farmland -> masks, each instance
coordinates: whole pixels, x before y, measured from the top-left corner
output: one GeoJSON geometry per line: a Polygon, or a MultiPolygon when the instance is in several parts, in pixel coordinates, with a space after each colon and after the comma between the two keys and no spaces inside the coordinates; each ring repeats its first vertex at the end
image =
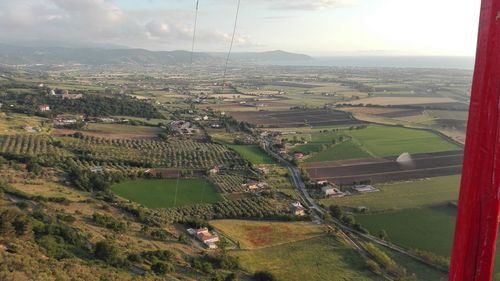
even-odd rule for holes
{"type": "Polygon", "coordinates": [[[324,235],[325,233],[324,229],[320,226],[306,222],[293,222],[295,223],[279,222],[251,221],[237,220],[217,220],[215,221],[211,221],[211,225],[226,235],[235,239],[239,242],[242,249],[249,250],[274,246],[309,239],[313,237],[324,235]]]}
{"type": "Polygon", "coordinates": [[[351,136],[357,140],[366,150],[379,157],[392,156],[400,155],[401,153],[406,152],[411,154],[424,153],[428,153],[444,151],[456,150],[460,148],[458,145],[447,141],[432,132],[420,130],[409,129],[397,127],[379,126],[369,126],[365,129],[352,131],[351,136]]]}
{"type": "Polygon", "coordinates": [[[360,194],[341,198],[325,199],[319,201],[326,205],[338,205],[348,207],[367,207],[372,212],[377,212],[402,209],[423,207],[433,205],[445,204],[458,199],[458,192],[460,180],[460,176],[446,176],[406,182],[402,182],[376,185],[381,191],[380,192],[360,194]]]}
{"type": "MultiPolygon", "coordinates": [[[[80,131],[82,134],[90,136],[111,139],[157,139],[160,133],[165,131],[158,127],[144,126],[136,126],[120,124],[111,124],[89,123],[85,129],[80,131]]],[[[67,134],[72,134],[77,132],[73,130],[59,129],[53,129],[51,133],[52,135],[59,136],[67,134]]]]}
{"type": "Polygon", "coordinates": [[[240,154],[243,158],[247,160],[253,164],[272,164],[275,162],[257,145],[229,145],[228,147],[232,148],[233,149],[240,154]]]}
{"type": "Polygon", "coordinates": [[[307,158],[305,161],[306,163],[313,162],[330,161],[351,159],[360,158],[366,158],[372,156],[367,152],[359,145],[350,140],[343,142],[325,150],[315,154],[311,157],[307,158]]]}
{"type": "Polygon", "coordinates": [[[163,180],[137,180],[120,183],[112,187],[112,191],[122,197],[139,203],[150,208],[164,208],[184,206],[200,203],[214,203],[222,200],[221,196],[217,194],[214,187],[207,181],[200,179],[167,179],[163,180]]]}
{"type": "Polygon", "coordinates": [[[244,268],[250,271],[254,271],[262,269],[267,270],[275,274],[281,280],[289,280],[293,281],[312,280],[336,281],[351,280],[382,280],[367,270],[361,257],[354,252],[343,242],[334,237],[327,236],[323,236],[292,243],[254,250],[250,250],[236,251],[231,253],[239,258],[244,268]]]}
{"type": "Polygon", "coordinates": [[[351,184],[354,182],[369,180],[372,182],[379,182],[396,181],[448,175],[460,174],[463,157],[463,151],[446,152],[412,155],[411,163],[403,164],[396,162],[396,157],[365,159],[325,162],[307,163],[305,166],[308,172],[313,179],[327,179],[339,184],[351,184]]]}
{"type": "Polygon", "coordinates": [[[290,110],[288,111],[267,111],[245,112],[232,112],[231,115],[238,120],[247,122],[262,127],[279,127],[283,128],[292,127],[313,126],[311,127],[360,124],[360,122],[351,118],[350,116],[345,113],[338,111],[314,110],[290,110]]]}

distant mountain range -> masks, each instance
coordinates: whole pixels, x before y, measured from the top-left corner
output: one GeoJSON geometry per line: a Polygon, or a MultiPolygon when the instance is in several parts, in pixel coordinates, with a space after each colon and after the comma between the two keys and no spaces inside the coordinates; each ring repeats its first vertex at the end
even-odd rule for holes
{"type": "MultiPolygon", "coordinates": [[[[32,64],[61,65],[75,64],[92,65],[173,65],[190,63],[191,53],[187,51],[151,51],[143,49],[133,49],[79,48],[57,47],[24,47],[0,44],[0,64],[17,65],[32,64]]],[[[306,55],[300,54],[296,54],[283,51],[271,51],[269,52],[235,53],[231,55],[231,59],[237,61],[255,63],[268,63],[290,61],[305,61],[313,59],[306,55]]],[[[221,53],[194,53],[194,59],[196,63],[219,63],[224,61],[227,54],[221,53]]]]}

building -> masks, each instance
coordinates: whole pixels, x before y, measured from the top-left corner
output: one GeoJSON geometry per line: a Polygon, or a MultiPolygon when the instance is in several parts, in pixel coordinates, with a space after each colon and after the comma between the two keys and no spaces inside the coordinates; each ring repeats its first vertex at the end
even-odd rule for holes
{"type": "Polygon", "coordinates": [[[267,188],[267,183],[263,182],[252,182],[241,185],[248,191],[254,191],[267,188]]]}
{"type": "Polygon", "coordinates": [[[39,106],[39,110],[43,112],[48,111],[50,111],[50,106],[46,104],[43,104],[39,106]]]}
{"type": "Polygon", "coordinates": [[[377,192],[380,190],[370,185],[356,185],[352,188],[356,191],[362,193],[377,192]]]}
{"type": "Polygon", "coordinates": [[[305,155],[304,153],[300,152],[296,152],[294,155],[294,157],[298,159],[302,159],[305,155]]]}
{"type": "Polygon", "coordinates": [[[330,185],[326,185],[328,186],[323,186],[321,190],[324,197],[344,197],[345,195],[345,193],[344,193],[337,188],[330,185]]]}
{"type": "Polygon", "coordinates": [[[211,175],[215,175],[219,173],[220,172],[220,168],[217,166],[212,167],[209,171],[210,176],[211,175]]]}
{"type": "Polygon", "coordinates": [[[296,216],[304,216],[305,214],[305,209],[301,204],[300,202],[293,202],[291,205],[291,213],[296,216]]]}
{"type": "Polygon", "coordinates": [[[209,229],[205,227],[204,228],[194,229],[187,229],[187,232],[191,235],[195,237],[204,244],[210,249],[216,249],[217,247],[216,243],[220,241],[218,235],[210,233],[209,229]]]}

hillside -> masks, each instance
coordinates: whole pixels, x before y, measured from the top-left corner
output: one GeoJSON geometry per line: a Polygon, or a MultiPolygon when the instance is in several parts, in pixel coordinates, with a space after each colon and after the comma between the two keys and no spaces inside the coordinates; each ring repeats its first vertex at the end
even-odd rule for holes
{"type": "MultiPolygon", "coordinates": [[[[0,64],[14,65],[33,64],[64,65],[76,64],[91,65],[177,65],[190,63],[191,57],[190,52],[181,50],[171,51],[151,51],[143,49],[128,49],[124,48],[116,49],[94,48],[47,47],[28,47],[0,44],[0,64]]],[[[282,51],[271,51],[273,52],[250,53],[234,53],[231,58],[234,60],[245,62],[263,62],[307,60],[312,59],[305,55],[289,53],[282,51]]],[[[214,63],[222,63],[225,58],[226,54],[222,53],[201,53],[199,52],[194,54],[194,62],[205,64],[214,63]]]]}

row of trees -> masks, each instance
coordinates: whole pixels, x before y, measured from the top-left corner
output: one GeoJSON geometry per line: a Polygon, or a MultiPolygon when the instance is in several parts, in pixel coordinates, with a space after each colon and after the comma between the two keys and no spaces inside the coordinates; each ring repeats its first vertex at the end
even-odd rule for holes
{"type": "Polygon", "coordinates": [[[164,223],[180,222],[189,221],[194,219],[201,220],[206,220],[230,218],[282,218],[287,217],[287,209],[278,206],[271,201],[261,197],[254,197],[250,198],[231,201],[225,201],[212,204],[202,204],[178,208],[174,208],[156,211],[154,215],[164,223]]]}

